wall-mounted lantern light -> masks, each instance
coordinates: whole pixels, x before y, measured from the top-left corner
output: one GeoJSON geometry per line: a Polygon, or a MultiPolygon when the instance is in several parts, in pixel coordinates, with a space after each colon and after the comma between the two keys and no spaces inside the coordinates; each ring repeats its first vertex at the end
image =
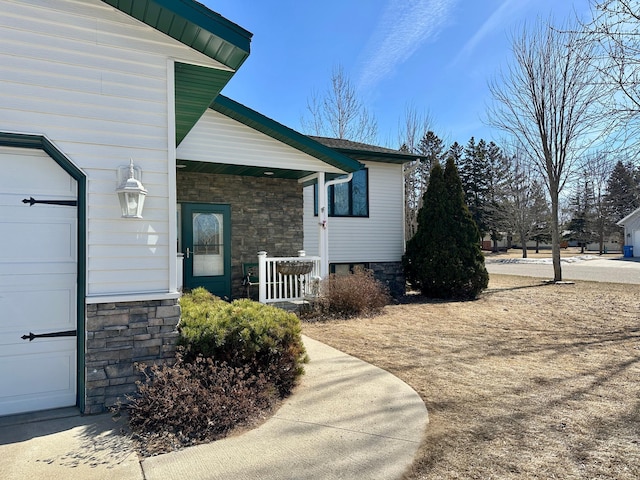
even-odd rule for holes
{"type": "Polygon", "coordinates": [[[122,216],[124,218],[142,218],[142,211],[147,191],[141,182],[141,175],[142,171],[139,167],[135,167],[132,158],[129,166],[119,167],[118,172],[118,187],[116,190],[120,203],[122,216]]]}

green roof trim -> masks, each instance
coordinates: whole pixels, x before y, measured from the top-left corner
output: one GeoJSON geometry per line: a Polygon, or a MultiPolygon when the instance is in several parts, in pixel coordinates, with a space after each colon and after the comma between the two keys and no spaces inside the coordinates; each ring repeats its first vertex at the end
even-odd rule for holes
{"type": "Polygon", "coordinates": [[[251,33],[197,2],[192,0],[101,0],[134,18],[217,61],[234,70],[238,69],[250,54],[251,33]]]}
{"type": "Polygon", "coordinates": [[[219,95],[209,106],[214,110],[245,125],[314,157],[345,172],[353,172],[365,168],[361,163],[300,133],[281,124],[223,95],[219,95]]]}
{"type": "Polygon", "coordinates": [[[356,142],[350,140],[312,136],[311,138],[322,144],[358,161],[369,161],[396,164],[402,164],[411,162],[420,158],[420,155],[408,153],[383,147],[356,142]]]}
{"type": "Polygon", "coordinates": [[[180,143],[197,122],[215,98],[250,54],[251,33],[197,2],[192,0],[101,0],[115,8],[186,45],[191,48],[226,66],[230,70],[213,68],[175,62],[175,101],[176,145],[180,143]]]}
{"type": "Polygon", "coordinates": [[[233,75],[232,71],[221,70],[189,64],[175,62],[175,107],[176,129],[176,146],[182,141],[208,108],[212,101],[219,93],[233,75]]]}

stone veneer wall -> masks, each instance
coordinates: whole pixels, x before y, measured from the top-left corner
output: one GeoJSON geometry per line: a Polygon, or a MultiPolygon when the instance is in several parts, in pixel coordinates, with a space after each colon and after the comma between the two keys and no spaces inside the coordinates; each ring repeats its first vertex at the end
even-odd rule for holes
{"type": "Polygon", "coordinates": [[[177,300],[154,300],[122,303],[87,304],[86,327],[86,354],[85,358],[86,378],[86,394],[85,413],[90,414],[103,412],[110,407],[126,400],[125,395],[135,392],[136,388],[135,382],[141,377],[135,372],[134,363],[141,362],[148,364],[173,362],[178,337],[177,326],[180,316],[180,308],[177,300]]]}
{"type": "Polygon", "coordinates": [[[257,252],[266,250],[270,256],[297,256],[297,252],[303,248],[303,200],[302,185],[295,180],[275,178],[178,172],[177,177],[177,199],[179,203],[186,202],[227,204],[231,206],[232,264],[232,297],[237,298],[242,297],[242,264],[247,263],[258,263],[257,252]]]}
{"type": "Polygon", "coordinates": [[[378,263],[370,263],[369,267],[373,272],[376,279],[389,287],[390,293],[394,298],[398,298],[402,296],[406,293],[406,281],[402,264],[401,262],[382,262],[378,263]]]}

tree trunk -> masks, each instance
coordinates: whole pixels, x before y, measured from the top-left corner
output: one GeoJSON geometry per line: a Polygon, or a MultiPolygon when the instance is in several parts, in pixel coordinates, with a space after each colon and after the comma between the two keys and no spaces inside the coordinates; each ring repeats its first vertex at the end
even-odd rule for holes
{"type": "Polygon", "coordinates": [[[551,185],[551,223],[552,245],[552,255],[554,274],[554,282],[562,282],[562,275],[560,251],[559,213],[559,195],[557,182],[551,185]]]}
{"type": "Polygon", "coordinates": [[[522,247],[522,258],[527,258],[527,240],[526,236],[522,231],[520,234],[520,240],[522,247]]]}

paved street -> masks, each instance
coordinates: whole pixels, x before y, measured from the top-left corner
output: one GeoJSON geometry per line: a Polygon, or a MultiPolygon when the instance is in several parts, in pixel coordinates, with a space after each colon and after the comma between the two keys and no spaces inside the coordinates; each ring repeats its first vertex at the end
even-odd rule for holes
{"type": "MultiPolygon", "coordinates": [[[[562,270],[563,280],[581,280],[619,283],[640,284],[640,258],[607,257],[603,258],[593,255],[586,255],[566,258],[562,259],[562,270]]],[[[550,259],[520,259],[514,258],[502,259],[498,257],[491,257],[486,259],[486,267],[489,273],[526,276],[553,279],[553,267],[550,259]]]]}

